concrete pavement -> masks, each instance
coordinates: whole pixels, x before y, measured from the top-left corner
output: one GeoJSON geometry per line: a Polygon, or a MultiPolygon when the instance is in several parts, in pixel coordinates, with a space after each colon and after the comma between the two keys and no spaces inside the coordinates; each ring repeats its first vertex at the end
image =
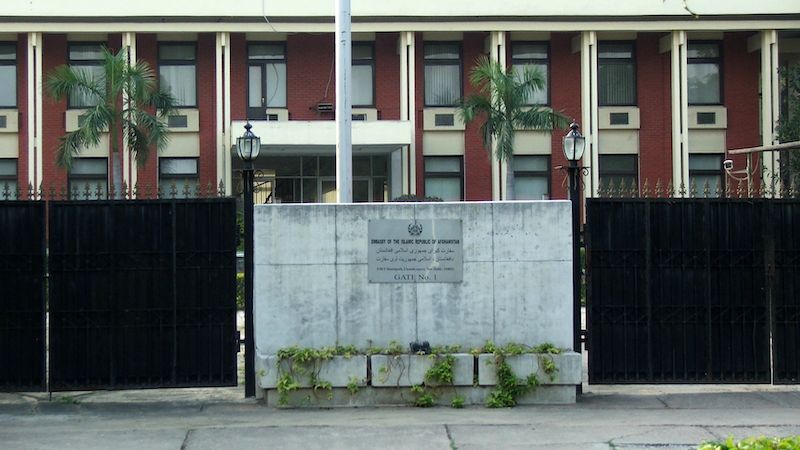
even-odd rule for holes
{"type": "Polygon", "coordinates": [[[237,448],[264,449],[324,448],[329,449],[435,449],[440,450],[513,449],[694,449],[703,441],[756,435],[777,436],[800,435],[800,387],[737,385],[675,386],[584,386],[585,392],[574,406],[528,406],[497,410],[478,407],[455,409],[445,406],[423,409],[411,407],[272,410],[252,400],[244,400],[242,388],[162,390],[53,394],[52,402],[47,394],[0,394],[0,449],[103,449],[204,450],[237,448]]]}

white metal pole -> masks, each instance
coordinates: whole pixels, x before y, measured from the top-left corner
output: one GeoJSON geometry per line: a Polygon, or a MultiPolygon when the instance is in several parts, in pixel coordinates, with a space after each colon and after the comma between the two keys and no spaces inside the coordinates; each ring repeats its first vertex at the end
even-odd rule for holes
{"type": "Polygon", "coordinates": [[[352,55],[351,36],[351,23],[350,0],[336,0],[336,16],[335,21],[336,43],[336,102],[335,119],[337,132],[336,137],[336,177],[337,203],[352,203],[352,162],[351,95],[352,89],[351,66],[352,55]]]}

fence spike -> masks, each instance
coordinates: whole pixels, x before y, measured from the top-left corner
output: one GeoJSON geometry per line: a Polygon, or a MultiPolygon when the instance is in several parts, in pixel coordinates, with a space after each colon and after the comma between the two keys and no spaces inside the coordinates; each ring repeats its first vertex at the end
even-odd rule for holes
{"type": "Polygon", "coordinates": [[[690,198],[697,198],[698,192],[697,183],[696,185],[696,180],[691,180],[690,186],[689,193],[690,198]]]}
{"type": "Polygon", "coordinates": [[[174,179],[171,181],[169,194],[172,199],[174,199],[177,197],[178,193],[176,184],[174,179]]]}
{"type": "Polygon", "coordinates": [[[116,187],[113,182],[112,180],[109,184],[108,194],[108,198],[115,199],[116,199],[116,193],[117,195],[116,187]]]}
{"type": "Polygon", "coordinates": [[[711,187],[710,189],[709,179],[707,178],[706,177],[705,182],[703,188],[703,192],[704,198],[709,198],[710,192],[711,187]]]}
{"type": "Polygon", "coordinates": [[[35,194],[33,193],[35,192],[32,183],[29,182],[28,184],[27,195],[28,200],[31,200],[35,194]]]}
{"type": "Polygon", "coordinates": [[[616,193],[616,191],[613,179],[609,181],[609,184],[607,189],[608,195],[608,197],[614,197],[614,196],[616,193]]]}
{"type": "Polygon", "coordinates": [[[655,194],[656,198],[661,198],[662,190],[662,184],[660,178],[658,178],[657,181],[655,190],[655,194]]]}
{"type": "Polygon", "coordinates": [[[148,199],[150,199],[152,195],[152,187],[150,183],[149,182],[146,184],[145,191],[145,197],[148,199]]]}
{"type": "Polygon", "coordinates": [[[731,198],[731,193],[732,195],[731,188],[731,183],[726,183],[725,192],[725,197],[727,198],[731,198]]]}
{"type": "Polygon", "coordinates": [[[649,198],[650,196],[650,192],[649,179],[646,179],[643,187],[642,196],[644,198],[649,198]]]}
{"type": "Polygon", "coordinates": [[[51,201],[56,199],[56,191],[54,183],[51,182],[50,186],[49,197],[51,201]]]}
{"type": "Polygon", "coordinates": [[[187,178],[184,182],[182,193],[183,193],[184,198],[189,198],[191,194],[191,190],[188,179],[187,178]]]}
{"type": "Polygon", "coordinates": [[[39,188],[37,192],[37,200],[41,200],[40,201],[45,199],[43,182],[40,182],[39,188]]]}
{"type": "Polygon", "coordinates": [[[624,177],[622,179],[621,177],[619,189],[617,194],[618,198],[623,198],[626,196],[627,192],[627,188],[624,177]]]}
{"type": "Polygon", "coordinates": [[[124,180],[123,180],[121,188],[121,198],[123,199],[127,199],[128,197],[128,186],[126,181],[124,180]]]}
{"type": "Polygon", "coordinates": [[[197,198],[202,198],[202,191],[201,186],[199,181],[195,184],[194,189],[194,197],[197,198]]]}
{"type": "Polygon", "coordinates": [[[666,192],[666,196],[667,198],[671,198],[674,197],[675,193],[674,185],[672,180],[670,180],[668,184],[666,192]]]}
{"type": "Polygon", "coordinates": [[[133,189],[131,195],[133,199],[138,199],[140,194],[140,185],[138,181],[134,184],[133,189]]]}
{"type": "Polygon", "coordinates": [[[161,199],[166,197],[165,196],[165,195],[163,183],[158,183],[157,188],[157,198],[161,199]]]}
{"type": "Polygon", "coordinates": [[[722,188],[721,183],[716,183],[716,187],[714,191],[715,198],[719,198],[722,197],[723,193],[723,189],[722,188]]]}
{"type": "Polygon", "coordinates": [[[102,200],[103,191],[101,183],[98,182],[96,186],[95,195],[96,199],[100,200],[101,198],[102,200]]]}
{"type": "Polygon", "coordinates": [[[8,182],[6,182],[5,181],[2,195],[4,199],[5,200],[9,200],[9,198],[11,195],[10,190],[10,186],[8,182]]]}
{"type": "Polygon", "coordinates": [[[214,186],[211,180],[209,180],[206,187],[206,198],[213,198],[215,195],[215,191],[214,186]]]}
{"type": "Polygon", "coordinates": [[[635,179],[632,179],[631,182],[630,197],[633,198],[637,198],[639,194],[638,190],[638,186],[635,179]]]}
{"type": "Polygon", "coordinates": [[[223,180],[220,180],[219,184],[218,195],[220,197],[224,197],[225,195],[225,188],[223,180]]]}
{"type": "Polygon", "coordinates": [[[686,187],[684,182],[682,181],[681,181],[678,192],[679,196],[683,198],[684,197],[686,197],[687,193],[686,187]]]}

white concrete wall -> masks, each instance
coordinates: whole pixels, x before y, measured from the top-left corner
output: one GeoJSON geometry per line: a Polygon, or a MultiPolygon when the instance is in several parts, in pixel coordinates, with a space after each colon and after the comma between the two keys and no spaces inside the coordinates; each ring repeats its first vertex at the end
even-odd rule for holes
{"type": "Polygon", "coordinates": [[[262,359],[287,346],[316,347],[353,344],[363,349],[371,345],[384,347],[393,339],[405,346],[412,341],[428,341],[433,345],[462,345],[465,351],[491,341],[503,345],[511,341],[531,345],[550,342],[561,348],[572,348],[572,280],[570,203],[566,201],[531,202],[415,203],[324,205],[276,204],[255,206],[255,334],[257,359],[262,359]],[[463,283],[368,283],[367,245],[369,219],[462,219],[463,283]]]}

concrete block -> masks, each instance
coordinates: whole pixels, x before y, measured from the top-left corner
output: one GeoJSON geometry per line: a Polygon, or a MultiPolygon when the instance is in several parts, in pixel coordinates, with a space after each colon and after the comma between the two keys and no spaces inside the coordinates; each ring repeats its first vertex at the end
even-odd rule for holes
{"type": "Polygon", "coordinates": [[[254,313],[256,350],[263,354],[277,354],[278,349],[297,345],[301,347],[318,348],[334,345],[337,341],[336,330],[336,267],[332,265],[305,266],[281,265],[279,266],[257,266],[254,282],[254,313]]]}
{"type": "Polygon", "coordinates": [[[518,202],[493,202],[493,238],[494,260],[508,262],[531,261],[556,261],[571,260],[571,205],[569,201],[522,201],[518,202]]]}
{"type": "Polygon", "coordinates": [[[336,218],[336,205],[268,204],[270,205],[256,205],[254,211],[254,264],[259,265],[298,265],[335,264],[337,239],[336,218]]]}
{"type": "Polygon", "coordinates": [[[396,340],[405,346],[418,339],[416,326],[417,306],[417,292],[413,283],[369,283],[367,264],[337,266],[336,277],[338,330],[337,341],[366,348],[370,346],[387,347],[392,340],[396,340]]]}
{"type": "Polygon", "coordinates": [[[464,351],[483,345],[494,330],[494,293],[493,264],[489,262],[464,262],[464,275],[462,283],[430,283],[417,285],[417,316],[416,320],[417,332],[416,340],[445,345],[461,345],[464,351]]]}
{"type": "MultiPolygon", "coordinates": [[[[542,385],[564,385],[573,386],[581,383],[582,369],[581,355],[574,352],[566,352],[558,355],[537,354],[505,355],[505,362],[509,364],[515,375],[523,380],[531,374],[536,374],[539,381],[542,385]],[[555,375],[555,380],[550,380],[549,375],[545,373],[541,363],[541,358],[552,358],[558,370],[555,375]]],[[[494,354],[480,354],[478,358],[478,380],[480,386],[493,386],[497,384],[497,367],[494,354]]]]}
{"type": "Polygon", "coordinates": [[[535,345],[548,341],[561,348],[572,348],[573,343],[572,326],[572,313],[573,309],[571,280],[572,266],[568,261],[549,261],[547,262],[495,262],[494,267],[495,274],[494,291],[494,308],[495,334],[492,340],[498,345],[504,345],[509,342],[525,343],[535,345]]]}
{"type": "MultiPolygon", "coordinates": [[[[347,387],[351,380],[357,379],[360,387],[366,385],[367,373],[367,357],[363,355],[358,355],[347,358],[338,355],[330,359],[313,363],[301,364],[305,372],[292,375],[304,387],[311,387],[311,375],[315,372],[318,380],[330,382],[333,387],[347,387]]],[[[292,372],[293,360],[284,360],[280,361],[277,355],[257,358],[256,373],[259,387],[266,389],[276,388],[276,381],[283,373],[292,372]]]]}
{"type": "MultiPolygon", "coordinates": [[[[427,355],[409,355],[371,355],[372,387],[408,387],[423,384],[425,380],[425,374],[435,363],[437,359],[427,355]]],[[[469,354],[454,354],[456,361],[454,368],[454,386],[472,386],[474,374],[474,357],[469,354]]]]}

